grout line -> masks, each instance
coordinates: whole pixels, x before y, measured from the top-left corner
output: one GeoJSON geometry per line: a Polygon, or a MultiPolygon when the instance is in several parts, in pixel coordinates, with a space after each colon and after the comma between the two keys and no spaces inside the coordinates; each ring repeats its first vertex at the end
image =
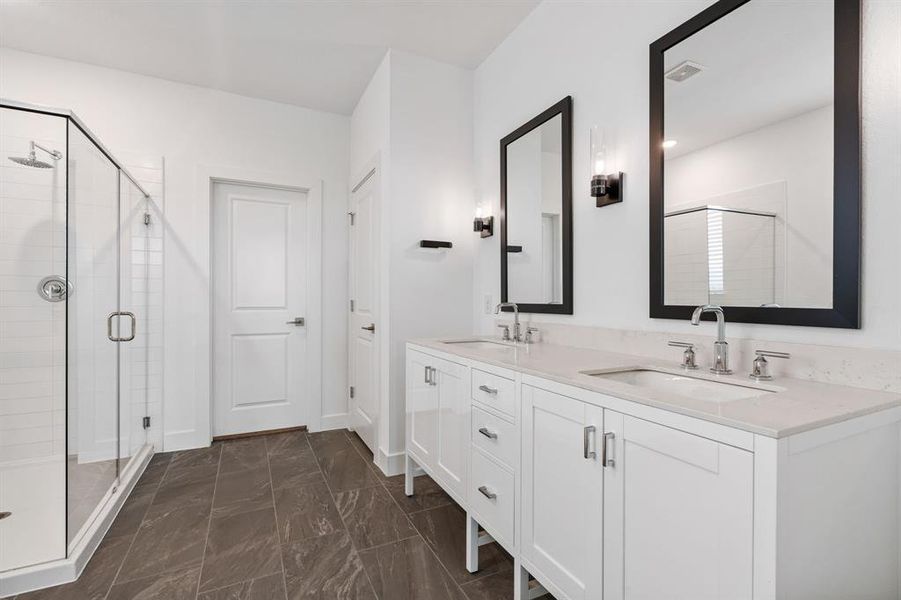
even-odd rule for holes
{"type": "MultiPolygon", "coordinates": [[[[285,596],[285,600],[287,600],[287,579],[284,561],[283,549],[281,540],[280,523],[279,524],[277,505],[275,499],[275,494],[274,481],[271,472],[271,465],[267,437],[263,435],[264,449],[266,456],[267,468],[269,476],[270,490],[272,498],[273,510],[275,521],[277,544],[277,548],[280,560],[283,585],[283,589],[285,596]]],[[[306,433],[304,437],[306,440],[306,433]]]]}
{"type": "Polygon", "coordinates": [[[198,579],[195,591],[195,600],[199,595],[200,586],[202,581],[202,575],[208,543],[209,531],[210,533],[213,511],[213,506],[215,502],[215,496],[218,485],[219,475],[221,467],[222,451],[223,449],[220,444],[216,476],[210,502],[210,513],[208,519],[207,529],[204,538],[204,547],[198,575],[198,579]]]}
{"type": "MultiPolygon", "coordinates": [[[[117,583],[118,579],[131,551],[140,531],[143,526],[146,519],[146,516],[149,512],[163,481],[171,465],[172,456],[170,455],[163,473],[158,482],[156,482],[150,502],[145,510],[138,527],[132,535],[132,538],[121,562],[115,574],[110,583],[110,585],[103,597],[104,600],[109,596],[113,586],[117,583]]],[[[133,486],[128,498],[126,498],[125,503],[129,500],[134,492],[134,488],[133,486]]],[[[100,543],[102,544],[106,539],[106,533],[100,543]]],[[[115,524],[115,520],[110,526],[110,528],[115,524]]],[[[139,482],[140,484],[140,479],[135,484],[136,487],[139,482]]],[[[87,568],[86,564],[85,568],[87,568]]],[[[146,473],[146,466],[145,471],[146,473]]],[[[124,509],[124,502],[123,507],[124,509]]]]}
{"type": "MultiPolygon", "coordinates": [[[[411,513],[407,513],[390,492],[386,483],[387,479],[383,480],[376,472],[376,476],[383,489],[398,509],[406,518],[416,533],[416,535],[405,538],[389,543],[394,543],[417,537],[421,539],[426,547],[432,554],[447,576],[452,583],[464,596],[468,598],[468,596],[461,586],[451,574],[448,568],[441,559],[428,541],[410,517],[411,513]]],[[[369,461],[367,457],[363,456],[364,461],[371,464],[371,468],[376,469],[380,468],[373,461],[369,461]]],[[[345,429],[345,434],[349,437],[356,434],[345,429]]],[[[348,440],[352,447],[357,448],[351,439],[348,440]]],[[[423,512],[430,509],[424,509],[416,512],[423,512]]],[[[358,454],[363,455],[358,449],[358,454]]],[[[388,544],[386,544],[376,547],[381,547],[388,544]]]]}
{"type": "MultiPolygon", "coordinates": [[[[442,508],[451,504],[456,504],[454,500],[448,496],[450,502],[441,505],[407,513],[394,496],[388,491],[387,479],[384,480],[379,476],[379,483],[381,483],[385,491],[398,508],[406,517],[414,529],[441,566],[449,579],[461,592],[464,596],[468,598],[466,591],[462,588],[462,584],[456,581],[447,566],[417,526],[411,517],[411,515],[442,508]]],[[[466,581],[469,583],[480,580],[495,573],[485,573],[484,575],[475,577],[472,581],[466,581]]],[[[371,463],[373,469],[378,469],[374,462],[370,461],[364,456],[364,460],[371,463]]],[[[357,434],[346,430],[347,437],[357,434]]],[[[349,440],[352,446],[356,449],[356,445],[349,440]]],[[[358,454],[362,454],[358,449],[358,454]]]]}
{"type": "MultiPolygon", "coordinates": [[[[368,571],[363,564],[360,552],[356,545],[345,520],[338,506],[334,493],[325,475],[320,462],[319,457],[313,448],[308,435],[306,437],[307,443],[311,450],[319,468],[335,509],[336,514],[340,520],[344,530],[344,535],[346,535],[351,546],[352,551],[360,563],[363,572],[374,596],[379,597],[368,571]]],[[[348,443],[351,443],[348,438],[348,443]]]]}

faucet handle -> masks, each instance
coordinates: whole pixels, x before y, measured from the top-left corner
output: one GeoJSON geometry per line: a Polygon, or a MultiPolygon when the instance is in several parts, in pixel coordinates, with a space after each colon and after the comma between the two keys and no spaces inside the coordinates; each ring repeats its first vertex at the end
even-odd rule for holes
{"type": "Polygon", "coordinates": [[[668,346],[675,347],[685,348],[681,365],[682,368],[686,370],[694,370],[698,369],[696,361],[696,355],[694,351],[694,344],[688,342],[674,341],[668,341],[668,346]]]}
{"type": "Polygon", "coordinates": [[[502,341],[510,341],[510,332],[509,325],[505,324],[498,324],[497,327],[503,330],[502,335],[502,341]]]}
{"type": "Polygon", "coordinates": [[[541,331],[535,327],[527,326],[524,341],[526,343],[533,343],[533,334],[541,331]]]}
{"type": "Polygon", "coordinates": [[[769,364],[766,357],[774,358],[787,359],[791,358],[790,353],[764,350],[755,350],[756,357],[752,364],[752,371],[748,376],[755,381],[768,381],[774,378],[769,372],[769,364]]]}

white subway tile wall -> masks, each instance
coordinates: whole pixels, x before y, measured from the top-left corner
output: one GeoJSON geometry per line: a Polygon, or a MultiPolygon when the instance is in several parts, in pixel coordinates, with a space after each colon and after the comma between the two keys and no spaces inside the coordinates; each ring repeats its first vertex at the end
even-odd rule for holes
{"type": "Polygon", "coordinates": [[[9,156],[28,157],[31,141],[66,153],[66,119],[0,108],[0,510],[13,512],[0,533],[0,570],[65,557],[66,498],[65,493],[65,303],[50,304],[39,297],[36,289],[41,278],[49,274],[66,275],[66,159],[55,161],[39,150],[38,159],[56,164],[51,170],[27,167],[8,160],[9,156]]]}

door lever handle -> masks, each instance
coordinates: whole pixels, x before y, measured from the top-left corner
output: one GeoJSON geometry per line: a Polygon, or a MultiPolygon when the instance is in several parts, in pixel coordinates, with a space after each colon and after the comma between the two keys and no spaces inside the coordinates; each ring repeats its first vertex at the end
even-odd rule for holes
{"type": "Polygon", "coordinates": [[[376,328],[374,323],[372,323],[368,326],[364,326],[360,328],[363,330],[366,330],[371,332],[374,333],[376,328]]]}
{"type": "Polygon", "coordinates": [[[304,317],[297,317],[290,321],[287,321],[286,324],[291,324],[297,326],[303,326],[305,325],[305,321],[304,317]]]}

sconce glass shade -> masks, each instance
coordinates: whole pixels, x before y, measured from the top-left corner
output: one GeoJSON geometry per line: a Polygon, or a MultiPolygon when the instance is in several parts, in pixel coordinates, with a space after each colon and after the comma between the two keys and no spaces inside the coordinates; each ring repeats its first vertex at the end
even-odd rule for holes
{"type": "Polygon", "coordinates": [[[621,192],[622,173],[618,173],[613,170],[614,162],[608,150],[608,140],[604,131],[599,126],[593,126],[590,131],[590,148],[589,157],[590,161],[589,170],[591,174],[591,180],[590,184],[591,196],[597,198],[597,207],[622,202],[621,192]]]}

